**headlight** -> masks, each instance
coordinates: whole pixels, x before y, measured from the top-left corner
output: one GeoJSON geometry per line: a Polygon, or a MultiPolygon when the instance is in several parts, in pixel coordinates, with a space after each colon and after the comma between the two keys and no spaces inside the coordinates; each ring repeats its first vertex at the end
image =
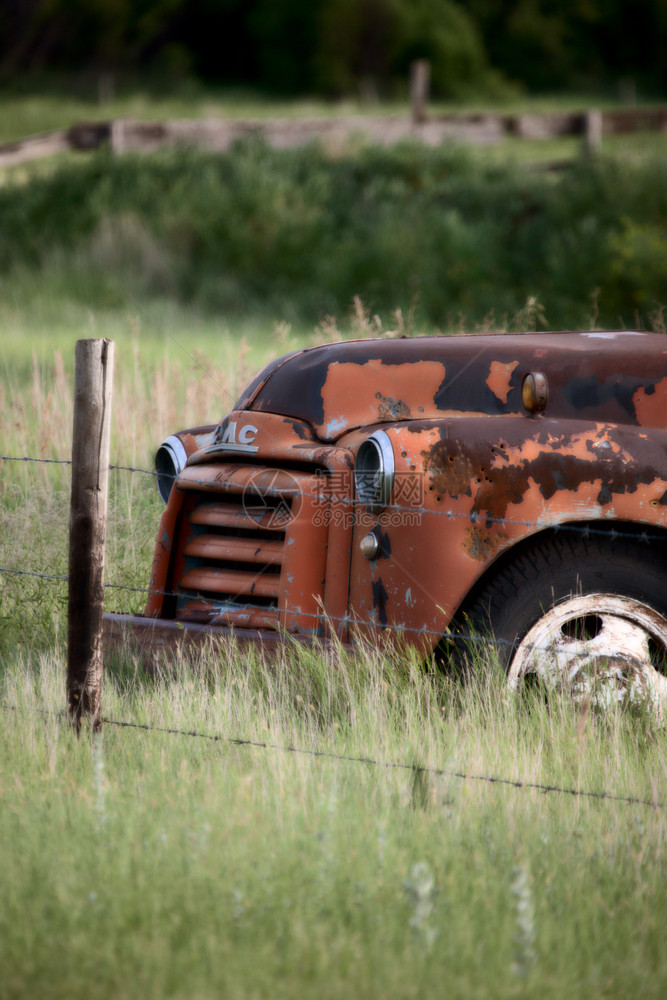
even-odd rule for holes
{"type": "Polygon", "coordinates": [[[187,460],[187,453],[181,441],[176,435],[172,435],[161,444],[155,456],[155,469],[157,476],[157,482],[158,490],[163,501],[167,503],[175,479],[184,468],[187,460]]]}
{"type": "Polygon", "coordinates": [[[378,509],[386,506],[390,501],[394,479],[394,457],[390,439],[384,431],[376,431],[362,443],[358,451],[355,466],[355,485],[357,497],[364,504],[372,508],[378,509]]]}

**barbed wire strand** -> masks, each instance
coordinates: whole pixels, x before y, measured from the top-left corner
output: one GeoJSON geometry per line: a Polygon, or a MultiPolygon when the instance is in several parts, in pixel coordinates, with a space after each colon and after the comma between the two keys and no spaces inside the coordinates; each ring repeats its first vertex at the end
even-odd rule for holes
{"type": "Polygon", "coordinates": [[[41,572],[4,567],[0,567],[0,572],[10,575],[15,575],[33,577],[48,580],[67,583],[69,579],[67,575],[46,574],[41,572]]]}
{"type": "MultiPolygon", "coordinates": [[[[372,627],[382,632],[396,632],[403,635],[411,633],[421,636],[430,636],[451,642],[464,644],[468,642],[515,648],[519,648],[520,644],[503,639],[472,633],[458,634],[443,630],[427,629],[423,626],[419,628],[413,626],[390,624],[381,624],[375,621],[354,620],[347,617],[301,611],[300,615],[314,620],[323,625],[327,622],[333,622],[345,625],[352,630],[368,627],[372,627]]],[[[4,567],[0,567],[0,573],[32,577],[64,583],[68,582],[69,577],[4,567]]],[[[170,597],[182,597],[183,595],[176,592],[162,591],[122,584],[105,583],[103,587],[139,593],[152,593],[170,597]]],[[[230,605],[229,612],[258,611],[254,605],[230,605]]],[[[549,651],[549,647],[533,646],[534,651],[549,651]]],[[[183,627],[187,629],[187,623],[178,621],[183,627]]],[[[290,633],[286,633],[286,639],[294,638],[290,633]]],[[[312,635],[315,640],[323,637],[312,635]]],[[[224,627],[224,621],[216,623],[224,627]]],[[[610,657],[614,653],[609,651],[610,657]]],[[[214,623],[211,628],[216,628],[214,623]]]]}
{"type": "Polygon", "coordinates": [[[126,471],[134,473],[139,473],[153,478],[157,478],[158,474],[156,471],[147,470],[139,467],[126,466],[122,465],[112,464],[108,466],[110,471],[126,471]]]}
{"type": "MultiPolygon", "coordinates": [[[[334,751],[300,747],[289,744],[278,744],[241,737],[207,733],[195,730],[187,730],[114,719],[107,716],[101,716],[102,723],[124,729],[134,729],[147,732],[206,740],[211,742],[330,760],[345,763],[361,764],[380,769],[408,771],[414,774],[426,774],[436,777],[444,777],[508,787],[520,790],[532,790],[546,794],[555,793],[572,797],[614,802],[627,805],[639,805],[661,810],[665,808],[666,803],[660,800],[578,788],[505,777],[496,775],[487,775],[446,768],[440,768],[398,761],[384,761],[365,755],[340,754],[334,751]]],[[[42,709],[27,710],[3,703],[2,707],[20,714],[32,713],[64,720],[68,717],[65,712],[52,712],[42,709]]]]}
{"type": "MultiPolygon", "coordinates": [[[[27,456],[11,456],[0,454],[0,460],[4,461],[43,464],[72,465],[72,459],[53,459],[39,458],[27,456]]],[[[125,471],[143,474],[153,478],[157,477],[158,473],[153,470],[149,470],[138,467],[115,464],[109,464],[108,469],[114,471],[125,471]]]]}
{"type": "Polygon", "coordinates": [[[27,456],[11,456],[0,454],[0,460],[4,461],[13,462],[33,463],[42,464],[48,464],[71,465],[73,460],[38,458],[27,456]]]}
{"type": "MultiPolygon", "coordinates": [[[[376,622],[355,621],[345,617],[306,612],[299,612],[304,617],[312,618],[319,623],[323,624],[327,621],[343,624],[351,628],[372,626],[381,630],[401,633],[412,632],[425,636],[429,635],[457,642],[467,641],[491,643],[516,647],[519,645],[506,640],[496,639],[470,633],[464,637],[441,631],[390,624],[380,625],[376,622]]],[[[0,567],[0,573],[25,576],[65,583],[69,582],[68,576],[57,575],[5,567],[0,567]]],[[[114,589],[147,594],[151,592],[162,596],[173,597],[184,596],[176,592],[156,590],[152,592],[149,588],[104,582],[104,589],[114,589]]],[[[229,611],[256,611],[257,607],[250,605],[234,605],[229,611]]]]}
{"type": "MultiPolygon", "coordinates": [[[[522,643],[488,635],[484,635],[470,631],[458,633],[442,629],[428,629],[424,626],[418,627],[410,625],[387,623],[383,624],[373,620],[361,620],[324,613],[300,611],[300,616],[312,619],[321,627],[329,622],[345,625],[353,633],[357,630],[371,627],[381,633],[396,633],[404,638],[410,635],[433,637],[443,642],[465,645],[471,643],[500,648],[519,649],[522,643]]],[[[179,598],[185,596],[179,592],[155,590],[123,584],[105,583],[104,588],[144,594],[153,593],[163,596],[179,598]]],[[[69,583],[69,577],[4,567],[0,567],[0,573],[32,577],[64,583],[69,583]]],[[[211,638],[215,638],[215,626],[233,628],[235,633],[242,632],[245,626],[236,626],[230,622],[219,621],[208,624],[211,629],[211,638]]],[[[230,604],[225,613],[244,612],[257,612],[258,608],[253,605],[230,604]]],[[[531,652],[554,652],[551,646],[532,645],[531,652]]],[[[284,635],[285,639],[299,642],[295,636],[277,627],[274,632],[284,635]]],[[[598,649],[598,655],[613,657],[617,655],[617,651],[598,649]]],[[[316,643],[327,638],[312,632],[311,636],[316,643]]],[[[183,629],[187,629],[188,622],[173,618],[183,629]]],[[[155,621],[157,625],[161,619],[151,619],[147,622],[155,621]]],[[[228,637],[232,638],[231,631],[228,637]]]]}
{"type": "MultiPolygon", "coordinates": [[[[490,515],[482,510],[472,511],[438,510],[421,506],[413,506],[406,504],[385,504],[383,512],[396,512],[403,515],[425,514],[429,516],[465,519],[473,524],[484,523],[487,527],[492,525],[536,528],[578,533],[586,537],[597,535],[614,538],[621,534],[626,535],[626,530],[618,531],[612,525],[625,522],[610,522],[613,527],[597,529],[587,525],[528,520],[490,515]]],[[[302,489],[297,496],[355,509],[360,508],[367,511],[367,506],[360,498],[331,494],[325,491],[313,493],[302,489]]],[[[34,458],[26,456],[19,457],[0,455],[0,460],[71,465],[71,460],[34,458]]],[[[211,493],[244,494],[248,487],[235,484],[216,483],[216,489],[211,493]]],[[[158,472],[137,467],[112,464],[110,470],[138,473],[154,478],[158,477],[158,472]]],[[[634,534],[636,538],[644,543],[656,541],[667,542],[667,534],[649,534],[648,528],[634,534]]],[[[195,486],[211,486],[210,479],[190,479],[189,484],[195,486]]],[[[274,468],[270,465],[256,467],[258,472],[274,468]]],[[[269,495],[268,491],[261,493],[257,491],[260,496],[269,495]]],[[[274,491],[278,496],[280,491],[274,491]]]]}

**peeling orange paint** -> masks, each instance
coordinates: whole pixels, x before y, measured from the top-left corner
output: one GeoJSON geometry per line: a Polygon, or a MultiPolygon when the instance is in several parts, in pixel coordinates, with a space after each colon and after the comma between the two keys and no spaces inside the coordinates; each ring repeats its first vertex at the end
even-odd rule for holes
{"type": "Polygon", "coordinates": [[[325,418],[317,429],[334,428],[341,431],[354,426],[419,416],[426,403],[433,409],[433,399],[445,378],[446,369],[444,363],[428,361],[394,365],[385,363],[380,359],[370,359],[364,365],[335,362],[329,366],[327,377],[321,391],[325,418]]]}
{"type": "Polygon", "coordinates": [[[499,401],[506,405],[510,388],[510,382],[513,373],[520,364],[518,360],[513,362],[505,363],[497,361],[492,361],[490,367],[489,374],[486,380],[486,384],[499,401]]]}
{"type": "Polygon", "coordinates": [[[665,428],[667,424],[667,377],[649,389],[642,386],[637,389],[633,397],[633,401],[638,423],[646,427],[660,427],[665,428]]]}

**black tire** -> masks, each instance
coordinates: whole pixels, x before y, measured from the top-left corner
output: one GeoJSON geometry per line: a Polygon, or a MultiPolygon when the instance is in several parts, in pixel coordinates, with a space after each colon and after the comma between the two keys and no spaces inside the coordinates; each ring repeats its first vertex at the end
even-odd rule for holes
{"type": "Polygon", "coordinates": [[[611,594],[633,599],[667,618],[667,542],[644,542],[629,534],[587,534],[579,529],[562,529],[558,534],[528,544],[506,562],[464,608],[452,630],[468,640],[465,654],[459,648],[454,657],[455,665],[467,669],[478,659],[472,651],[479,646],[481,636],[495,641],[500,665],[508,672],[518,646],[527,634],[551,608],[576,595],[611,594]]]}

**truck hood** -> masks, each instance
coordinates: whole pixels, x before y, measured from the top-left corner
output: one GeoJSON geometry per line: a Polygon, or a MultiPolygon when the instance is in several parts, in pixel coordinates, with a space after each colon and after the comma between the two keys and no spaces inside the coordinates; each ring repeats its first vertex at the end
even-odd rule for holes
{"type": "Polygon", "coordinates": [[[235,407],[287,416],[307,422],[321,441],[333,441],[354,428],[396,421],[436,419],[446,413],[523,414],[522,383],[528,373],[540,373],[546,377],[548,396],[546,411],[550,417],[577,418],[656,427],[667,427],[667,339],[664,335],[635,332],[590,331],[576,332],[423,337],[342,342],[299,351],[271,362],[247,388],[235,407]]]}

